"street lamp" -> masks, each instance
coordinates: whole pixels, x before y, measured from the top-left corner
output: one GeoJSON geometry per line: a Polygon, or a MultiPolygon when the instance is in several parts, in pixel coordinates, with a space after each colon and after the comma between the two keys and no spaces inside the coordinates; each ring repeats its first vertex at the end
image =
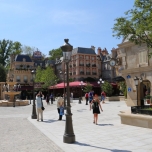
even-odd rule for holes
{"type": "Polygon", "coordinates": [[[138,105],[138,87],[139,79],[136,75],[134,78],[134,82],[136,87],[137,97],[137,107],[138,105]]]}
{"type": "Polygon", "coordinates": [[[33,119],[37,119],[36,109],[35,100],[35,90],[34,92],[35,80],[34,82],[36,72],[34,71],[36,70],[33,70],[31,71],[33,83],[33,103],[32,114],[31,118],[33,119]]]}
{"type": "Polygon", "coordinates": [[[98,81],[98,84],[100,84],[100,88],[104,82],[101,77],[98,81]]]}
{"type": "Polygon", "coordinates": [[[82,80],[79,85],[81,86],[81,97],[79,97],[79,104],[81,104],[82,96],[82,87],[84,83],[83,82],[82,80]]]}
{"type": "Polygon", "coordinates": [[[75,135],[73,130],[72,117],[71,109],[70,100],[69,82],[69,68],[68,66],[71,59],[72,52],[73,46],[68,43],[69,39],[64,39],[65,43],[62,47],[61,45],[61,47],[63,54],[63,58],[66,65],[66,70],[67,86],[66,88],[67,92],[67,99],[66,114],[65,113],[66,119],[65,128],[65,132],[63,136],[63,142],[66,143],[74,143],[75,141],[75,135]]]}
{"type": "MultiPolygon", "coordinates": [[[[66,72],[63,73],[64,85],[64,94],[63,92],[64,96],[64,107],[66,110],[66,104],[65,91],[65,78],[66,72]]],[[[62,71],[60,71],[60,74],[62,74],[62,71]]]]}

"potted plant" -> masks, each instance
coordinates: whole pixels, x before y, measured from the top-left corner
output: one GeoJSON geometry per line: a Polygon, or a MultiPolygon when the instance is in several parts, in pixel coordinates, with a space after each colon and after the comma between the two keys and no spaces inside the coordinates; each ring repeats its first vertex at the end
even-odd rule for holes
{"type": "Polygon", "coordinates": [[[146,95],[145,97],[148,105],[149,104],[150,104],[151,95],[150,97],[150,95],[146,95]]]}

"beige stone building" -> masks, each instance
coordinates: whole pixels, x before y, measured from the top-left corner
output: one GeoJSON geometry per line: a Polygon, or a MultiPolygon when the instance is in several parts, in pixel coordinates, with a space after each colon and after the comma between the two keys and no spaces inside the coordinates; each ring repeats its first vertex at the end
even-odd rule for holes
{"type": "Polygon", "coordinates": [[[118,44],[118,48],[112,50],[113,54],[117,54],[117,58],[121,61],[119,65],[115,66],[117,76],[121,76],[125,79],[127,86],[127,100],[126,102],[128,106],[140,105],[143,104],[143,100],[145,96],[145,92],[148,91],[152,96],[152,59],[148,59],[148,56],[149,50],[146,46],[146,44],[139,45],[135,45],[135,44],[131,42],[126,39],[125,38],[121,44],[118,44]],[[136,77],[139,79],[138,84],[137,91],[136,90],[135,82],[134,81],[134,77],[136,77]],[[137,92],[138,90],[138,104],[137,102],[137,92]]]}
{"type": "Polygon", "coordinates": [[[21,84],[26,83],[31,83],[32,78],[31,73],[31,68],[32,70],[34,66],[34,62],[32,62],[31,58],[27,55],[18,55],[16,56],[12,55],[11,57],[11,61],[10,68],[8,72],[7,81],[12,81],[17,82],[21,84]]]}

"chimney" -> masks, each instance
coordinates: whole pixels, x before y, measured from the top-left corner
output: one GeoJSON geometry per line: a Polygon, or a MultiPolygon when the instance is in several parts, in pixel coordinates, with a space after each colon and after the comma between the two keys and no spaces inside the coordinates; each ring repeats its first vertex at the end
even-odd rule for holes
{"type": "Polygon", "coordinates": [[[95,51],[95,47],[93,46],[90,47],[95,51]]]}
{"type": "Polygon", "coordinates": [[[101,55],[101,51],[102,51],[100,47],[98,47],[98,55],[101,55]]]}

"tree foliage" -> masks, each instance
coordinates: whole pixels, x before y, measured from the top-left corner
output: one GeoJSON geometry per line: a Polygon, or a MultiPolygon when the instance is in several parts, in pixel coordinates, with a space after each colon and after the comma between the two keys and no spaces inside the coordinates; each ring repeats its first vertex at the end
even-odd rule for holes
{"type": "Polygon", "coordinates": [[[35,82],[43,82],[44,83],[43,88],[43,89],[47,89],[50,85],[55,85],[57,81],[56,82],[57,78],[55,74],[54,75],[54,70],[50,67],[45,68],[47,69],[41,69],[39,66],[36,71],[36,75],[35,82]]]}
{"type": "Polygon", "coordinates": [[[105,81],[104,82],[101,86],[102,91],[103,91],[108,95],[106,96],[111,96],[113,92],[113,90],[112,86],[109,82],[105,81]]]}
{"type": "Polygon", "coordinates": [[[52,60],[56,60],[54,59],[58,58],[62,57],[62,52],[61,48],[57,48],[59,49],[53,49],[49,51],[50,59],[52,60]]]}
{"type": "Polygon", "coordinates": [[[25,45],[23,46],[22,47],[22,52],[25,54],[29,55],[31,57],[32,56],[34,51],[35,51],[35,48],[34,47],[30,47],[30,46],[25,45]]]}
{"type": "Polygon", "coordinates": [[[88,82],[85,86],[83,91],[86,93],[91,91],[92,89],[92,85],[89,83],[88,82]]]}
{"type": "Polygon", "coordinates": [[[6,76],[6,71],[4,67],[5,66],[0,65],[0,82],[6,82],[6,78],[7,74],[6,76]]]}
{"type": "Polygon", "coordinates": [[[152,48],[152,0],[135,0],[134,6],[133,9],[130,10],[126,12],[124,17],[117,18],[113,28],[113,32],[115,37],[120,38],[128,38],[129,40],[130,41],[136,43],[134,44],[139,44],[139,45],[145,42],[148,48],[152,48]]]}
{"type": "Polygon", "coordinates": [[[13,42],[12,41],[3,39],[2,42],[0,39],[0,64],[3,64],[1,65],[6,66],[8,62],[8,60],[10,56],[10,55],[12,52],[13,42]]]}
{"type": "Polygon", "coordinates": [[[127,87],[125,81],[121,81],[123,82],[119,82],[120,90],[121,90],[125,97],[126,99],[127,97],[126,91],[127,93],[127,87]]]}
{"type": "Polygon", "coordinates": [[[17,55],[22,53],[22,44],[20,42],[16,41],[17,42],[13,42],[12,50],[12,54],[13,54],[17,55]]]}

